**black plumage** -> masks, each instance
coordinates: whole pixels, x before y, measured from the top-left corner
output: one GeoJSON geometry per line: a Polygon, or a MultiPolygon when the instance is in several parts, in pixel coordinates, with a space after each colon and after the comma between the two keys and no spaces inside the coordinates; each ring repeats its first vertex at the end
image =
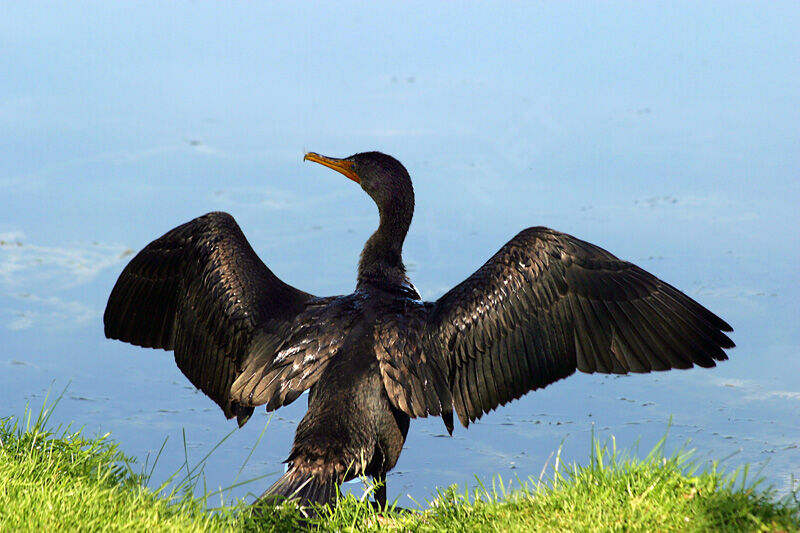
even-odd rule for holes
{"type": "MultiPolygon", "coordinates": [[[[257,257],[230,214],[213,212],[175,228],[146,247],[125,267],[110,296],[104,318],[106,336],[142,346],[174,350],[176,362],[186,376],[241,425],[259,404],[272,411],[293,401],[309,388],[308,411],[298,427],[285,475],[264,494],[265,498],[294,497],[305,503],[331,503],[342,481],[367,474],[381,481],[398,460],[412,417],[441,416],[452,433],[453,409],[464,426],[503,404],[579,371],[621,373],[714,366],[734,344],[724,333],[732,330],[728,324],[683,293],[640,268],[575,237],[543,227],[525,228],[474,273],[435,302],[424,302],[409,281],[402,260],[402,246],[413,215],[414,195],[408,172],[394,157],[371,151],[336,160],[310,152],[305,158],[332,168],[359,183],[379,206],[379,229],[367,240],[359,263],[356,291],[350,295],[318,298],[283,283],[257,257]]],[[[377,502],[385,505],[385,486],[376,493],[377,502]]]]}

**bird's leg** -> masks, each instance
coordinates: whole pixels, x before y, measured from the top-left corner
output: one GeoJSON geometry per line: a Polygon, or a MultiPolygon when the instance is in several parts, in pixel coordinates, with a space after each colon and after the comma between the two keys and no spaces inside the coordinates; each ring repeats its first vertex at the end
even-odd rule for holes
{"type": "Polygon", "coordinates": [[[373,478],[377,485],[375,489],[374,495],[375,501],[378,505],[381,510],[385,510],[387,502],[386,476],[386,472],[382,472],[373,478]]]}

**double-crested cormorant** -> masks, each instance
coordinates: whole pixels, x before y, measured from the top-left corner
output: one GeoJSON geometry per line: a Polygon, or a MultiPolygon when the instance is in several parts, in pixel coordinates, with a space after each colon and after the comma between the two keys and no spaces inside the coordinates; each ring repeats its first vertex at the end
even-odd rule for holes
{"type": "Polygon", "coordinates": [[[400,252],[413,215],[414,197],[410,175],[398,160],[375,151],[338,159],[307,153],[305,159],[330,167],[358,183],[379,207],[380,223],[361,253],[355,292],[346,296],[316,297],[288,285],[276,277],[255,254],[232,216],[214,211],[177,227],[145,247],[126,266],[110,295],[104,317],[106,336],[141,346],[173,350],[180,371],[242,426],[256,407],[264,404],[269,412],[290,403],[309,388],[308,411],[298,426],[286,472],[263,497],[291,497],[304,504],[333,502],[341,482],[366,474],[381,482],[375,501],[386,505],[385,474],[396,465],[412,418],[441,415],[449,432],[453,431],[453,409],[465,427],[492,409],[576,372],[629,373],[697,366],[713,367],[734,344],[724,333],[732,327],[691,298],[642,269],[582,240],[541,226],[522,230],[472,275],[434,302],[424,302],[408,279],[400,252]]]}

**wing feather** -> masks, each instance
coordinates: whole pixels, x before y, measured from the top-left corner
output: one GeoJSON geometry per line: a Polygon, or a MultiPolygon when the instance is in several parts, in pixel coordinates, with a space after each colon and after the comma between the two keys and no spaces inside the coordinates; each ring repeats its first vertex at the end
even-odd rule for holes
{"type": "Polygon", "coordinates": [[[141,250],[123,270],[111,293],[104,315],[105,336],[145,347],[174,350],[177,365],[190,381],[218,404],[228,418],[237,416],[242,424],[252,412],[252,404],[231,398],[231,386],[244,367],[253,359],[271,360],[291,323],[312,296],[285,284],[270,271],[254,252],[234,219],[228,213],[212,212],[173,229],[141,250]]]}
{"type": "Polygon", "coordinates": [[[254,357],[249,359],[231,387],[231,398],[248,405],[266,404],[268,412],[290,403],[316,382],[329,363],[343,347],[354,321],[360,316],[359,295],[348,295],[307,300],[305,310],[297,317],[291,330],[286,332],[280,345],[269,339],[263,340],[264,346],[261,351],[267,354],[277,352],[273,357],[254,357]]]}
{"type": "Polygon", "coordinates": [[[528,392],[562,379],[575,371],[613,373],[646,372],[697,365],[707,367],[727,358],[724,350],[735,346],[724,332],[733,331],[728,324],[688,296],[635,265],[619,259],[603,249],[560,232],[540,227],[523,230],[477,271],[434,303],[426,322],[425,353],[444,362],[456,412],[465,426],[489,411],[528,392]]]}
{"type": "Polygon", "coordinates": [[[423,350],[422,337],[429,309],[420,302],[404,298],[384,302],[384,307],[374,313],[377,319],[373,329],[374,346],[384,386],[393,405],[411,417],[442,416],[449,431],[452,431],[452,409],[453,399],[449,382],[439,359],[431,359],[423,350]]]}

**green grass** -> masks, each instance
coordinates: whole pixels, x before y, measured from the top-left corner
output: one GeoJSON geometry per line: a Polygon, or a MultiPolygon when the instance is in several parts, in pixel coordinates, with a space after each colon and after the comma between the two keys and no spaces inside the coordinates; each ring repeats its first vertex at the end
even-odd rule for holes
{"type": "Polygon", "coordinates": [[[426,514],[405,521],[404,527],[414,531],[750,531],[795,531],[800,529],[800,505],[794,497],[779,501],[771,490],[757,491],[757,484],[747,485],[747,469],[728,475],[720,474],[716,467],[700,473],[691,461],[691,452],[680,452],[670,457],[663,456],[663,439],[646,458],[640,461],[620,455],[615,449],[594,441],[594,452],[588,466],[571,465],[562,471],[556,465],[549,479],[524,482],[517,490],[507,491],[499,478],[492,488],[482,487],[472,491],[457,491],[454,487],[442,492],[426,514]]]}
{"type": "Polygon", "coordinates": [[[779,500],[773,492],[747,480],[747,468],[725,475],[715,465],[700,472],[686,450],[666,457],[663,439],[646,458],[639,460],[617,452],[612,439],[610,446],[596,441],[588,465],[561,465],[558,455],[548,472],[525,482],[515,482],[513,491],[499,477],[492,486],[459,491],[455,486],[442,491],[419,511],[376,513],[364,498],[344,497],[335,509],[322,509],[318,518],[305,520],[291,505],[256,514],[245,503],[209,510],[209,493],[196,498],[198,470],[188,468],[182,481],[165,483],[158,491],[145,488],[146,475],[135,473],[132,460],[123,455],[107,436],[91,439],[69,428],[46,429],[51,410],[42,409],[35,418],[28,410],[22,418],[0,418],[0,531],[294,531],[301,526],[326,531],[418,531],[422,532],[523,531],[800,531],[800,505],[796,493],[779,500]]]}
{"type": "Polygon", "coordinates": [[[47,424],[51,412],[43,408],[35,418],[28,409],[22,419],[11,417],[0,419],[0,531],[217,531],[234,522],[230,514],[211,515],[198,501],[187,494],[173,493],[164,498],[143,486],[144,476],[133,472],[130,461],[106,436],[90,439],[67,427],[48,431],[47,424]]]}

